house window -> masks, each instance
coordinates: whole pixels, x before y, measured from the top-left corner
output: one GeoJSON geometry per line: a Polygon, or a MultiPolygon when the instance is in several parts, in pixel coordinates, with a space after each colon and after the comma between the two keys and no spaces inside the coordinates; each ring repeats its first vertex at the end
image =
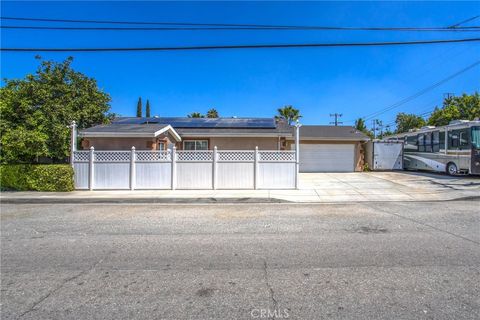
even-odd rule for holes
{"type": "Polygon", "coordinates": [[[158,150],[160,151],[164,151],[166,149],[165,146],[165,142],[163,141],[159,142],[158,143],[158,150]]]}
{"type": "Polygon", "coordinates": [[[185,140],[183,143],[183,149],[186,150],[208,150],[208,140],[185,140]]]}

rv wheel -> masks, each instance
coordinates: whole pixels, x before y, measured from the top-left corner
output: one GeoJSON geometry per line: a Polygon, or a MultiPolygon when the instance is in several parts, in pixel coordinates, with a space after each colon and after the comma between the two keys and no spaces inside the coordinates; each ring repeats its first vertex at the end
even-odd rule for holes
{"type": "Polygon", "coordinates": [[[452,176],[457,174],[458,170],[456,165],[454,164],[456,163],[449,163],[447,166],[447,173],[452,176]]]}

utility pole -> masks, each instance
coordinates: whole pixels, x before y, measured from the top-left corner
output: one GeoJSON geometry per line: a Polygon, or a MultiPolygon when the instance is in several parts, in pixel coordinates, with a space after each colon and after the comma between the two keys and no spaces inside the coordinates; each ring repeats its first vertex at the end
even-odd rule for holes
{"type": "Polygon", "coordinates": [[[343,122],[339,122],[338,119],[339,118],[343,116],[343,114],[335,113],[334,114],[330,114],[330,117],[334,117],[334,122],[330,122],[330,124],[335,124],[333,125],[338,126],[338,124],[343,124],[343,122]]]}
{"type": "Polygon", "coordinates": [[[372,121],[373,131],[372,129],[373,133],[373,139],[376,139],[376,119],[373,119],[372,121]]]}

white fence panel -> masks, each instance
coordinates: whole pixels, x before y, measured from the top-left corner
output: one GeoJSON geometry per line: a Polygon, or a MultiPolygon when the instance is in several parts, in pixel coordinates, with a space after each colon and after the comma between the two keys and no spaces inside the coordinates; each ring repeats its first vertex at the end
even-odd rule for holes
{"type": "Polygon", "coordinates": [[[217,163],[217,189],[254,189],[254,163],[243,163],[234,162],[230,163],[217,163]]]}
{"type": "Polygon", "coordinates": [[[196,163],[192,162],[177,162],[177,189],[213,189],[213,180],[212,178],[213,172],[212,168],[213,166],[211,162],[200,162],[196,163]]]}
{"type": "Polygon", "coordinates": [[[296,164],[295,162],[296,158],[295,151],[259,151],[258,176],[258,184],[257,188],[262,189],[292,189],[296,187],[296,164]]]}
{"type": "Polygon", "coordinates": [[[77,162],[79,163],[74,163],[73,170],[74,168],[74,175],[75,189],[88,189],[89,187],[88,181],[89,179],[89,163],[87,162],[77,162]]]}
{"type": "Polygon", "coordinates": [[[171,167],[172,167],[171,160],[171,155],[170,151],[139,151],[135,153],[135,180],[134,189],[171,189],[172,176],[171,167]]]}
{"type": "Polygon", "coordinates": [[[281,163],[268,162],[266,163],[259,163],[258,182],[258,189],[290,189],[295,188],[295,170],[296,172],[295,162],[291,163],[287,162],[281,163]]]}
{"type": "Polygon", "coordinates": [[[136,178],[135,189],[171,189],[171,163],[136,163],[135,168],[135,174],[136,178]]]}
{"type": "Polygon", "coordinates": [[[239,151],[233,150],[231,151],[218,151],[217,156],[216,187],[218,189],[252,189],[255,187],[254,176],[254,171],[255,151],[239,151]]]}
{"type": "Polygon", "coordinates": [[[74,181],[75,189],[89,189],[89,151],[74,151],[73,154],[74,181]]]}
{"type": "Polygon", "coordinates": [[[130,189],[130,163],[95,163],[94,168],[94,189],[130,189]]]}

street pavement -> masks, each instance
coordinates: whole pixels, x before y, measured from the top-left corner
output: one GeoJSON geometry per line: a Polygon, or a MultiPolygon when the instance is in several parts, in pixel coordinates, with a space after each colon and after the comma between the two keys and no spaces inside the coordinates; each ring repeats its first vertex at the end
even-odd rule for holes
{"type": "Polygon", "coordinates": [[[373,202],[330,204],[67,204],[1,204],[1,319],[318,319],[480,319],[480,213],[478,200],[466,201],[412,202],[373,202]]]}

